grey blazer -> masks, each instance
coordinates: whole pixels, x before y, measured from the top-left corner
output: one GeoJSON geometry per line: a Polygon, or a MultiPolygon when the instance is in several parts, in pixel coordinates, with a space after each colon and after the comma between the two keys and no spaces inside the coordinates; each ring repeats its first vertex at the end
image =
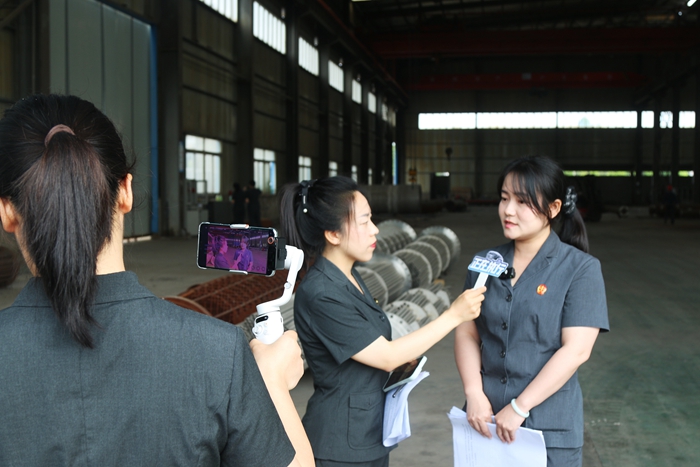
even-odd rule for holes
{"type": "MultiPolygon", "coordinates": [[[[520,394],[561,346],[561,331],[563,327],[576,326],[595,327],[606,333],[609,327],[604,283],[600,263],[596,258],[560,241],[556,233],[552,232],[525,271],[515,271],[520,275],[514,288],[509,279],[505,280],[489,277],[481,314],[476,323],[482,343],[482,376],[484,390],[495,414],[520,394]]],[[[523,426],[543,431],[546,447],[573,448],[583,446],[583,400],[576,373],[561,389],[532,410],[523,426]]],[[[495,248],[510,265],[513,260],[513,241],[495,248]]],[[[471,288],[479,275],[470,270],[464,288],[471,288]]],[[[477,255],[486,256],[486,250],[477,255]]]]}
{"type": "Polygon", "coordinates": [[[10,308],[0,311],[0,463],[4,466],[203,466],[238,465],[266,467],[287,467],[294,457],[294,452],[261,377],[243,332],[233,325],[180,308],[157,297],[138,283],[132,272],[98,276],[99,289],[92,312],[100,327],[93,327],[94,349],[81,347],[58,321],[39,280],[31,279],[10,308]]]}
{"type": "Polygon", "coordinates": [[[320,256],[306,275],[296,293],[294,306],[296,326],[306,358],[313,374],[315,391],[309,401],[303,421],[316,458],[328,460],[351,462],[367,462],[383,457],[392,449],[382,445],[382,428],[384,405],[384,395],[382,387],[389,373],[356,362],[350,358],[381,336],[391,339],[391,327],[387,316],[371,297],[369,291],[358,274],[353,269],[353,275],[364,291],[363,295],[333,263],[320,256]]]}

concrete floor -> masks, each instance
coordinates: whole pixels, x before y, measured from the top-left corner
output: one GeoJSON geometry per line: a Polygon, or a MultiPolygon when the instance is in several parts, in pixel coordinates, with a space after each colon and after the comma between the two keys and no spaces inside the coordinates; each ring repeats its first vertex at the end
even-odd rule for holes
{"type": "MultiPolygon", "coordinates": [[[[588,224],[591,252],[601,260],[606,283],[611,331],[599,337],[591,359],[579,370],[585,403],[585,428],[584,467],[696,466],[700,464],[700,364],[700,285],[695,268],[700,262],[700,219],[679,219],[673,227],[640,212],[622,220],[606,213],[601,222],[588,224]]],[[[391,467],[452,465],[451,426],[445,414],[453,405],[462,407],[463,396],[453,357],[453,337],[449,336],[427,353],[426,370],[432,374],[412,392],[409,399],[412,435],[391,454],[391,467]]],[[[127,268],[136,272],[143,284],[161,296],[178,294],[192,285],[207,281],[227,273],[199,270],[195,265],[195,240],[167,238],[125,246],[127,268]]],[[[400,217],[418,230],[433,225],[444,225],[454,230],[461,240],[461,257],[443,277],[453,296],[461,290],[468,262],[476,251],[503,243],[495,207],[476,207],[465,213],[442,213],[400,217]]],[[[0,291],[0,309],[10,304],[30,275],[24,267],[16,282],[0,291]]],[[[306,375],[292,394],[301,414],[313,389],[311,377],[306,375]]],[[[6,237],[0,242],[12,241],[6,237]]]]}

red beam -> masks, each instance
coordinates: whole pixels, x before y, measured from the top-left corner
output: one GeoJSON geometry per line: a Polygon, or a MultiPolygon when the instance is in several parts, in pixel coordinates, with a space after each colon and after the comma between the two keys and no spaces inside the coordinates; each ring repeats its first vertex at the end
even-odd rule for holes
{"type": "Polygon", "coordinates": [[[614,72],[595,72],[563,73],[550,72],[546,73],[515,73],[479,74],[422,75],[419,80],[405,84],[405,89],[415,91],[442,90],[472,90],[548,88],[552,89],[577,88],[624,88],[639,87],[647,84],[648,80],[646,76],[636,73],[614,72]]]}
{"type": "Polygon", "coordinates": [[[490,30],[441,33],[386,34],[366,38],[371,48],[384,59],[451,57],[502,55],[546,55],[593,54],[671,53],[692,50],[700,45],[700,29],[688,27],[662,28],[587,29],[518,30],[494,31],[490,30]]]}

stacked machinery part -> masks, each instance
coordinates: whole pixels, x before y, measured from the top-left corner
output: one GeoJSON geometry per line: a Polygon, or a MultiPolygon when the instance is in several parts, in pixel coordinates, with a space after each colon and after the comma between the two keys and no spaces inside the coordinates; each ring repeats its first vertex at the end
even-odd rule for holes
{"type": "Polygon", "coordinates": [[[445,241],[440,237],[436,235],[422,235],[416,240],[419,242],[424,242],[429,244],[437,250],[440,256],[442,263],[442,267],[440,272],[446,271],[450,265],[452,260],[452,253],[451,249],[445,241]]]}
{"type": "Polygon", "coordinates": [[[363,263],[358,263],[356,267],[365,267],[374,271],[383,279],[388,292],[387,303],[395,300],[412,287],[412,274],[405,262],[393,255],[379,253],[375,253],[370,261],[363,263]]]}
{"type": "Polygon", "coordinates": [[[435,319],[441,314],[449,308],[450,304],[449,298],[442,288],[439,284],[434,284],[429,288],[419,288],[411,289],[399,298],[399,301],[409,301],[416,304],[425,309],[429,316],[435,319]]]}
{"type": "Polygon", "coordinates": [[[431,244],[423,241],[419,240],[412,242],[404,247],[404,250],[411,250],[419,253],[423,255],[431,266],[431,274],[429,283],[438,278],[443,269],[443,263],[444,261],[439,251],[431,244]]]}
{"type": "Polygon", "coordinates": [[[377,239],[377,251],[389,254],[402,248],[417,238],[415,230],[408,224],[402,221],[396,220],[386,220],[377,225],[379,232],[376,237],[377,239]]]}
{"type": "Polygon", "coordinates": [[[384,307],[388,302],[388,288],[385,281],[379,273],[374,270],[364,266],[357,266],[355,269],[360,275],[365,284],[369,290],[372,298],[376,300],[380,307],[384,307]]]}
{"type": "Polygon", "coordinates": [[[405,322],[409,324],[412,332],[423,326],[434,319],[432,312],[430,313],[424,308],[417,304],[409,301],[398,300],[393,302],[385,308],[385,313],[392,313],[402,318],[405,322]]]}
{"type": "Polygon", "coordinates": [[[419,238],[423,236],[434,235],[442,238],[449,247],[451,251],[451,263],[455,261],[459,258],[461,251],[461,247],[460,242],[455,232],[448,228],[443,226],[432,226],[421,231],[419,238]]]}
{"type": "Polygon", "coordinates": [[[414,330],[412,326],[399,316],[393,313],[387,313],[387,316],[391,325],[392,333],[392,340],[395,340],[408,334],[414,330]]]}
{"type": "Polygon", "coordinates": [[[395,252],[394,255],[402,260],[408,268],[411,274],[413,288],[420,287],[427,287],[432,281],[434,279],[432,267],[425,255],[413,249],[405,248],[395,252]]]}

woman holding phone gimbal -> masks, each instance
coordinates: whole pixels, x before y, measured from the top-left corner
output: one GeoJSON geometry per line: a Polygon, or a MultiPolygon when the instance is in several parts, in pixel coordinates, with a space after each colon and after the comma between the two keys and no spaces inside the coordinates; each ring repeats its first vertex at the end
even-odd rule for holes
{"type": "Polygon", "coordinates": [[[123,256],[124,217],[133,206],[131,166],[113,123],[92,104],[75,96],[35,95],[19,101],[0,119],[0,218],[4,231],[14,234],[33,277],[10,307],[0,312],[0,414],[0,465],[201,466],[240,465],[266,467],[312,465],[311,451],[289,393],[304,371],[295,334],[287,334],[270,347],[253,340],[250,347],[237,327],[178,307],[159,298],[139,284],[135,274],[125,271],[123,256]]]}

